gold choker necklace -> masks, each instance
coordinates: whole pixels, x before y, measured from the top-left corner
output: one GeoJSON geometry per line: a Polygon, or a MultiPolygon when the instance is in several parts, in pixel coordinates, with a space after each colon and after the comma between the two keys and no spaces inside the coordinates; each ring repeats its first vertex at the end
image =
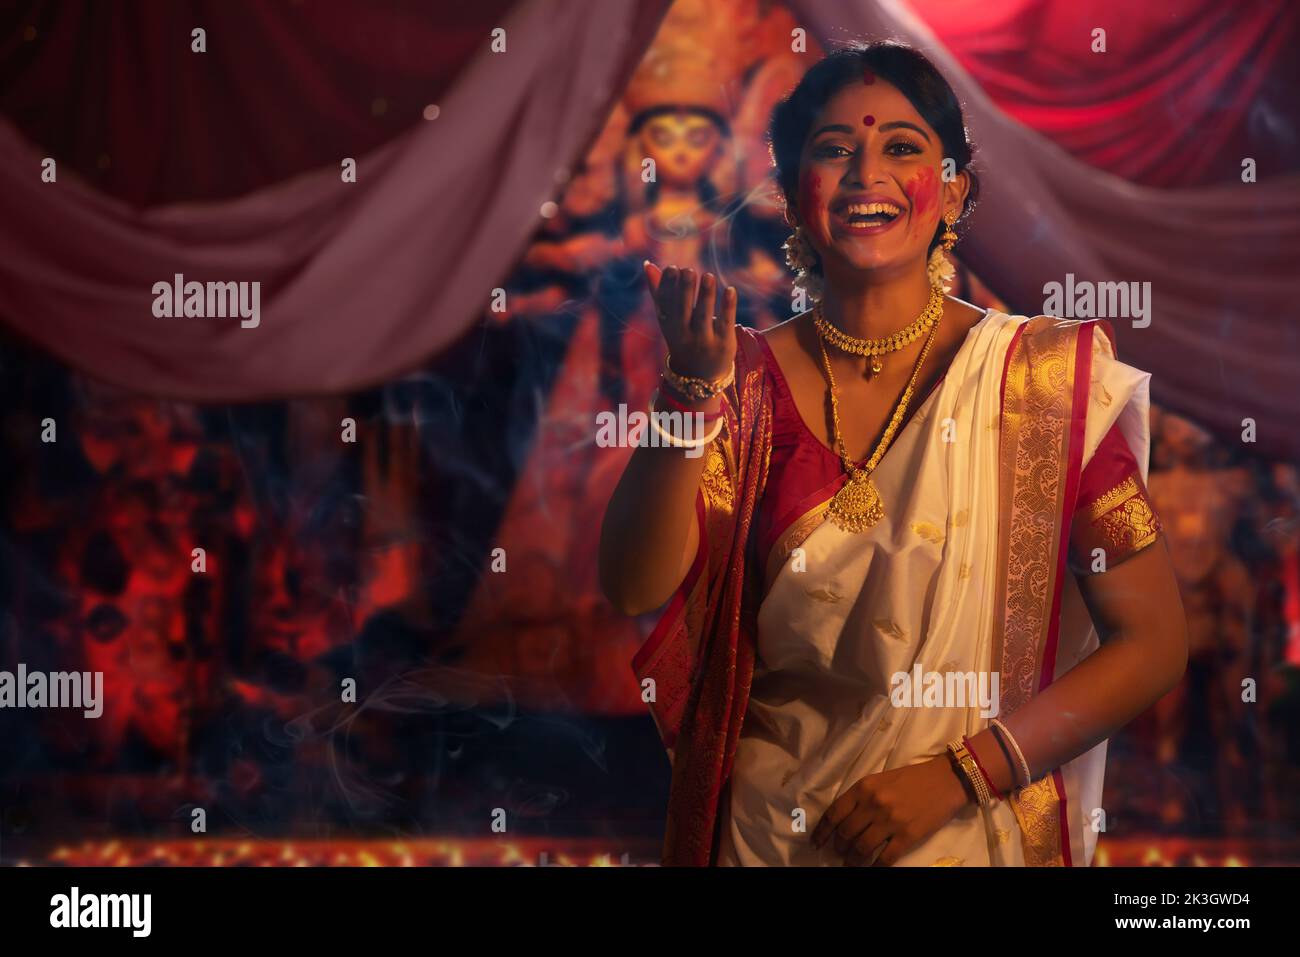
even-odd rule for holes
{"type": "Polygon", "coordinates": [[[873,374],[879,374],[883,367],[881,356],[903,349],[936,324],[943,313],[944,294],[941,288],[933,287],[926,307],[920,315],[906,327],[890,335],[877,338],[857,338],[845,333],[826,319],[819,301],[814,309],[814,322],[820,335],[841,351],[871,358],[870,369],[873,374]]]}

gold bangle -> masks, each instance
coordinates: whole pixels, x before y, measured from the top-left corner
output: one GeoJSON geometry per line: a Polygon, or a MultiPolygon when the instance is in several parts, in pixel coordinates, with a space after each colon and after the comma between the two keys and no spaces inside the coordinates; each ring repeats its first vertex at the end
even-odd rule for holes
{"type": "Polygon", "coordinates": [[[992,802],[993,798],[988,786],[973,757],[962,741],[959,739],[947,745],[947,749],[970,784],[977,797],[977,801],[980,807],[988,807],[992,802]]]}
{"type": "Polygon", "coordinates": [[[708,399],[720,393],[733,383],[735,378],[735,370],[734,365],[723,378],[711,381],[703,378],[679,375],[670,368],[670,353],[665,355],[664,366],[664,376],[672,388],[687,397],[697,399],[708,399]]]}
{"type": "Polygon", "coordinates": [[[1002,735],[1007,743],[1014,752],[1020,764],[1020,768],[1023,772],[1024,778],[1024,784],[1020,787],[1028,787],[1032,782],[1032,778],[1027,760],[1013,735],[1001,720],[994,717],[989,724],[998,730],[1002,735]]]}

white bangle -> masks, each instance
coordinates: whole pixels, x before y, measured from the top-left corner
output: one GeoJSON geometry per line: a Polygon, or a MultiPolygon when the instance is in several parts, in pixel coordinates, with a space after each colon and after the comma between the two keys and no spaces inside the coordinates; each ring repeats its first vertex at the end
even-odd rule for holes
{"type": "MultiPolygon", "coordinates": [[[[719,416],[713,427],[707,435],[697,439],[683,439],[669,433],[660,426],[657,420],[657,413],[653,397],[648,406],[650,424],[653,429],[670,447],[683,448],[696,448],[708,445],[717,437],[721,430],[723,423],[723,417],[719,416]]],[[[702,413],[681,413],[686,415],[697,414],[702,415],[702,413]]]]}
{"type": "Polygon", "coordinates": [[[1004,723],[997,718],[993,718],[990,724],[999,730],[1014,752],[1020,763],[1020,770],[1024,772],[1025,783],[1020,787],[1026,787],[1033,782],[1029,766],[1021,749],[1016,740],[1004,723]]]}

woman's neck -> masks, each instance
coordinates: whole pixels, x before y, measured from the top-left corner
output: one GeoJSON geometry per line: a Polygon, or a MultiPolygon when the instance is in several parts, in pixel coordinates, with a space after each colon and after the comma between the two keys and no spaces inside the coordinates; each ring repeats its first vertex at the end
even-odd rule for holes
{"type": "Polygon", "coordinates": [[[907,326],[923,312],[929,300],[931,289],[926,274],[922,272],[903,278],[848,287],[827,282],[822,302],[822,310],[826,319],[845,333],[860,338],[876,338],[889,335],[907,326]]]}

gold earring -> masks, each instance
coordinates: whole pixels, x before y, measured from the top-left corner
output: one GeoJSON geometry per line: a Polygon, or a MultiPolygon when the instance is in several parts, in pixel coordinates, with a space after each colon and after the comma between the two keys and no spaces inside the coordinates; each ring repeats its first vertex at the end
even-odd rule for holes
{"type": "Polygon", "coordinates": [[[952,227],[957,219],[957,214],[953,210],[945,213],[943,218],[946,226],[946,230],[941,236],[941,242],[945,253],[950,252],[955,245],[958,238],[952,227]]]}

